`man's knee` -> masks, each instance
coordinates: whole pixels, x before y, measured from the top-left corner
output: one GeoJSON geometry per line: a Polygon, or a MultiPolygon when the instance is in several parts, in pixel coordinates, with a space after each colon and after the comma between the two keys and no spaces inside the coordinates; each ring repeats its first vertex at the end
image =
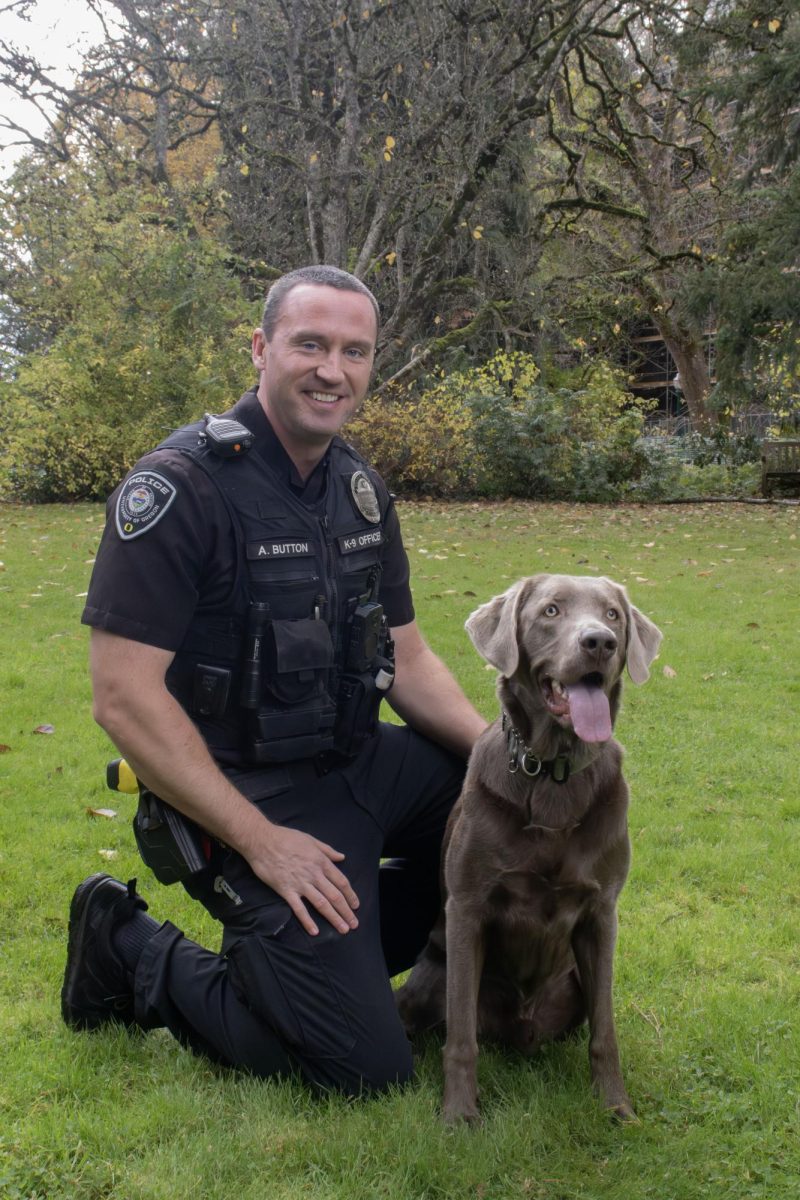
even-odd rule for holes
{"type": "Polygon", "coordinates": [[[314,1085],[324,1090],[334,1090],[352,1097],[365,1097],[382,1093],[391,1088],[405,1086],[415,1077],[411,1047],[401,1032],[397,1037],[390,1039],[372,1038],[368,1043],[355,1045],[349,1055],[340,1059],[307,1059],[302,1065],[304,1073],[314,1085]]]}
{"type": "MultiPolygon", "coordinates": [[[[350,964],[354,975],[337,986],[337,972],[326,954],[328,935],[323,931],[317,940],[309,937],[293,919],[272,935],[254,934],[239,939],[228,951],[229,981],[237,996],[260,1021],[273,1030],[308,1080],[321,1088],[341,1091],[348,1095],[370,1094],[407,1083],[413,1076],[412,1052],[400,1023],[389,987],[376,988],[374,977],[363,986],[373,994],[354,996],[354,976],[364,978],[365,972],[350,964]]],[[[335,947],[340,936],[331,930],[330,937],[335,947]]],[[[383,963],[374,963],[374,971],[385,970],[383,963]]]]}

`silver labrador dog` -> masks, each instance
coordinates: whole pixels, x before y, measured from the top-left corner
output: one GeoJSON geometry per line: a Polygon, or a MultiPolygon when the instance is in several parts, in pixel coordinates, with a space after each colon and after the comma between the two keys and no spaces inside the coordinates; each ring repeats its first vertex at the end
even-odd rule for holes
{"type": "Polygon", "coordinates": [[[622,749],[612,736],[626,666],[633,682],[644,683],[662,638],[658,628],[631,604],[623,587],[605,578],[540,575],[522,580],[472,613],[465,626],[478,652],[500,672],[497,688],[503,715],[477,740],[462,793],[451,815],[444,846],[445,908],[407,982],[398,992],[399,1012],[410,1035],[446,1024],[444,1117],[448,1122],[477,1119],[476,1044],[481,1037],[531,1054],[542,1042],[562,1036],[588,1019],[592,1084],[606,1106],[623,1120],[635,1117],[621,1074],[612,1005],[612,972],[617,923],[616,904],[629,868],[630,848],[627,830],[628,790],[622,774],[622,749]]]}

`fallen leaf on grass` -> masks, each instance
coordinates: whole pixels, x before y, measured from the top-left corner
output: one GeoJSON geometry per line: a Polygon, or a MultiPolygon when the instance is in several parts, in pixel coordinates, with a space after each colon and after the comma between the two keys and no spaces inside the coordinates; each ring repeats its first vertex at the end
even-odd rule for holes
{"type": "Polygon", "coordinates": [[[54,726],[50,724],[41,724],[32,731],[35,734],[43,734],[47,735],[54,734],[55,730],[54,726]]]}
{"type": "Polygon", "coordinates": [[[11,747],[6,744],[0,744],[0,753],[6,753],[11,751],[11,747]]]}
{"type": "Polygon", "coordinates": [[[106,860],[112,860],[118,857],[118,851],[114,849],[101,848],[98,852],[100,856],[106,860]]]}
{"type": "Polygon", "coordinates": [[[677,678],[677,671],[670,666],[666,664],[663,668],[663,675],[667,678],[677,678]]]}
{"type": "Polygon", "coordinates": [[[114,819],[117,815],[116,811],[109,808],[104,808],[86,807],[86,814],[92,817],[102,817],[106,819],[114,819]]]}

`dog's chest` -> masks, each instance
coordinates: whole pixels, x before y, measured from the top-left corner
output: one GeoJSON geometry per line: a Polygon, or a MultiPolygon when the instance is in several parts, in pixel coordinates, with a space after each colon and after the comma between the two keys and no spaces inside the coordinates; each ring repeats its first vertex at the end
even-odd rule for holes
{"type": "Polygon", "coordinates": [[[598,894],[599,888],[597,881],[575,870],[568,861],[559,857],[551,863],[545,864],[535,861],[506,867],[500,873],[488,896],[487,915],[493,923],[515,925],[521,922],[550,926],[554,923],[565,923],[571,928],[589,901],[598,894]]]}
{"type": "Polygon", "coordinates": [[[526,978],[532,973],[546,976],[558,969],[562,960],[571,955],[571,937],[577,923],[598,897],[600,887],[597,881],[579,870],[568,855],[557,855],[545,863],[534,853],[530,858],[505,867],[498,875],[488,895],[484,917],[487,928],[487,967],[501,966],[504,974],[517,978],[526,978]]]}

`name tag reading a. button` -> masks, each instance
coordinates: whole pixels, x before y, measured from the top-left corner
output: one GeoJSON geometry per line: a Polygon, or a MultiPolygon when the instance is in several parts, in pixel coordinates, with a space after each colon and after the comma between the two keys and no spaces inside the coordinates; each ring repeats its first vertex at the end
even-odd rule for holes
{"type": "Polygon", "coordinates": [[[266,559],[279,559],[311,557],[315,554],[313,545],[309,540],[301,538],[283,537],[272,539],[265,539],[261,541],[247,543],[246,552],[248,560],[255,561],[266,559]]]}

